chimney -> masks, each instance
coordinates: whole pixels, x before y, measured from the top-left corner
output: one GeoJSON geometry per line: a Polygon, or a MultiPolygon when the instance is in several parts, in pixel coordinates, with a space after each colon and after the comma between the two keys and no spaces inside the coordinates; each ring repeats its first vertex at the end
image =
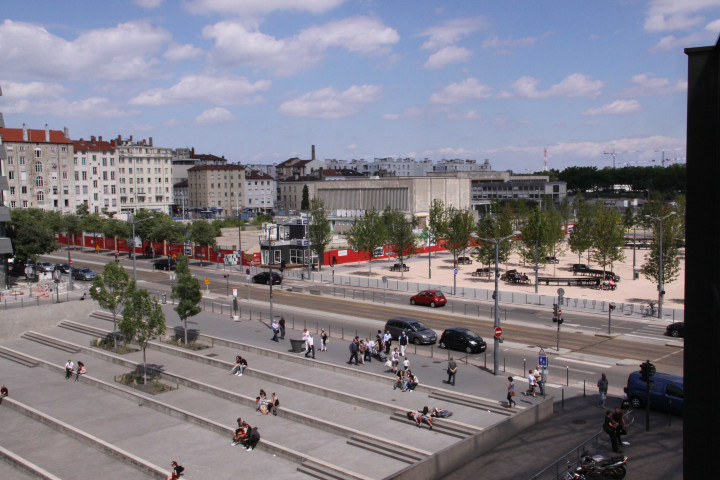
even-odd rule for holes
{"type": "Polygon", "coordinates": [[[69,140],[70,139],[69,130],[67,127],[64,127],[64,134],[65,138],[69,140]]]}
{"type": "Polygon", "coordinates": [[[99,136],[98,139],[99,143],[100,142],[104,141],[102,140],[102,136],[99,136]]]}
{"type": "Polygon", "coordinates": [[[129,137],[129,141],[131,144],[133,140],[133,136],[131,134],[129,137]]]}
{"type": "Polygon", "coordinates": [[[153,145],[153,138],[151,137],[149,137],[149,146],[152,147],[153,145]]]}
{"type": "Polygon", "coordinates": [[[311,160],[315,160],[316,156],[315,158],[315,145],[312,145],[312,149],[311,160]]]}
{"type": "Polygon", "coordinates": [[[27,142],[28,140],[28,134],[27,127],[25,123],[23,123],[23,141],[27,142]]]}
{"type": "Polygon", "coordinates": [[[121,145],[122,139],[121,140],[121,135],[119,134],[117,138],[117,145],[121,145]]]}
{"type": "Polygon", "coordinates": [[[95,136],[91,136],[90,139],[91,139],[91,143],[93,143],[93,145],[96,141],[96,137],[95,136]]]}
{"type": "Polygon", "coordinates": [[[49,143],[50,141],[50,133],[49,129],[48,124],[45,124],[45,141],[49,143]]]}

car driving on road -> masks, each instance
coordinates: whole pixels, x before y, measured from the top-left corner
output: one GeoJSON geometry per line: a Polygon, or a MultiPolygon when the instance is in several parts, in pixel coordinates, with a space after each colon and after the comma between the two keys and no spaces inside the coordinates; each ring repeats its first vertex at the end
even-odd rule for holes
{"type": "Polygon", "coordinates": [[[90,281],[96,278],[96,273],[88,268],[84,267],[85,268],[79,268],[73,269],[72,274],[73,279],[86,281],[90,281]]]}
{"type": "Polygon", "coordinates": [[[445,348],[470,353],[479,353],[484,352],[487,348],[486,342],[477,334],[471,330],[464,328],[451,328],[443,331],[440,337],[438,344],[440,348],[445,348]]]}
{"type": "MultiPolygon", "coordinates": [[[[270,280],[271,276],[270,272],[261,272],[255,275],[254,275],[252,279],[253,283],[270,285],[270,280]]],[[[272,284],[277,285],[282,284],[282,276],[276,272],[272,272],[272,284]]]]}
{"type": "Polygon", "coordinates": [[[412,318],[399,317],[388,320],[385,326],[385,331],[389,331],[394,339],[398,339],[403,331],[405,332],[409,342],[417,344],[433,344],[437,341],[437,336],[435,332],[418,320],[412,318]]]}
{"type": "Polygon", "coordinates": [[[441,290],[424,290],[410,298],[410,305],[420,305],[429,306],[432,308],[438,307],[445,306],[447,302],[447,299],[441,290]]]}
{"type": "Polygon", "coordinates": [[[154,262],[153,267],[154,265],[154,269],[168,270],[175,270],[176,268],[176,261],[173,259],[169,259],[165,258],[167,259],[160,259],[154,262]]]}

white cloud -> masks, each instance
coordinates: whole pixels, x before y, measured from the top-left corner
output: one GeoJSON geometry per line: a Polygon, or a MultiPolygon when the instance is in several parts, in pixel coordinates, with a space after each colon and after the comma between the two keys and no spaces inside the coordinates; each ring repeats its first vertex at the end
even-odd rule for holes
{"type": "Polygon", "coordinates": [[[152,56],[170,41],[170,34],[165,30],[140,21],[120,24],[116,27],[92,30],[80,34],[76,39],[69,41],[57,36],[34,24],[5,20],[0,26],[0,62],[3,66],[3,74],[17,78],[50,78],[54,80],[100,78],[112,80],[126,80],[150,75],[157,60],[152,56]]]}
{"type": "Polygon", "coordinates": [[[471,58],[472,52],[465,48],[452,45],[454,46],[448,46],[441,49],[430,56],[424,65],[424,68],[431,69],[437,69],[442,68],[449,64],[465,62],[471,58]]]}
{"type": "Polygon", "coordinates": [[[623,115],[633,113],[641,109],[640,103],[636,100],[617,100],[613,102],[596,109],[589,109],[582,113],[584,115],[623,115]]]}
{"type": "Polygon", "coordinates": [[[622,90],[618,92],[618,96],[625,97],[653,96],[670,94],[678,92],[687,92],[687,81],[683,79],[679,79],[673,84],[669,79],[656,77],[651,73],[642,73],[633,76],[631,79],[633,86],[622,90]]]}
{"type": "Polygon", "coordinates": [[[665,36],[655,45],[651,48],[651,52],[657,52],[673,50],[682,50],[687,47],[711,44],[715,43],[717,39],[717,31],[707,31],[697,32],[684,36],[677,37],[673,35],[665,36]]]}
{"type": "Polygon", "coordinates": [[[191,59],[202,55],[203,50],[192,45],[188,44],[183,45],[175,44],[170,46],[163,56],[169,60],[175,61],[179,61],[191,59]]]}
{"type": "Polygon", "coordinates": [[[297,11],[305,11],[316,14],[324,13],[335,8],[344,2],[344,0],[192,0],[187,3],[188,8],[191,12],[198,13],[226,13],[243,15],[254,14],[267,14],[271,12],[280,10],[297,11]]]}
{"type": "Polygon", "coordinates": [[[58,83],[50,83],[36,82],[22,83],[16,82],[5,81],[1,82],[4,87],[3,93],[6,100],[11,101],[28,98],[57,98],[66,92],[66,88],[58,83]]]}
{"type": "Polygon", "coordinates": [[[596,97],[599,93],[604,84],[602,81],[594,80],[582,74],[576,73],[568,76],[559,83],[552,86],[549,89],[542,91],[537,90],[538,80],[533,77],[522,77],[513,84],[514,89],[514,93],[508,92],[501,92],[499,96],[505,98],[537,98],[560,97],[596,97]]]}
{"type": "Polygon", "coordinates": [[[253,83],[243,77],[230,76],[188,75],[168,89],[159,88],[148,90],[130,100],[130,104],[158,106],[191,102],[208,102],[220,105],[239,105],[257,103],[263,99],[256,93],[268,90],[272,83],[268,80],[259,80],[253,83]]]}
{"type": "Polygon", "coordinates": [[[651,0],[648,5],[648,9],[644,25],[644,29],[649,32],[661,32],[677,30],[686,30],[695,27],[704,22],[703,16],[697,15],[697,13],[710,8],[718,8],[718,0],[651,0]]]}
{"type": "Polygon", "coordinates": [[[467,110],[469,111],[458,113],[456,112],[448,114],[447,118],[451,120],[457,120],[472,121],[480,119],[481,117],[480,113],[476,111],[472,110],[467,110]]]}
{"type": "Polygon", "coordinates": [[[541,36],[537,37],[510,38],[502,39],[494,35],[489,37],[482,42],[482,47],[488,49],[488,48],[505,49],[509,47],[529,47],[535,45],[539,39],[545,38],[550,35],[550,31],[541,36]]]}
{"type": "Polygon", "coordinates": [[[157,8],[163,4],[164,0],[133,0],[134,3],[139,7],[145,9],[153,9],[157,8]]]}
{"type": "Polygon", "coordinates": [[[481,17],[471,17],[449,20],[444,22],[440,25],[430,27],[420,34],[420,36],[426,36],[430,38],[422,44],[421,48],[426,49],[435,50],[455,43],[463,37],[481,29],[486,27],[487,23],[485,19],[481,17]]]}
{"type": "Polygon", "coordinates": [[[388,120],[398,120],[402,119],[404,120],[416,118],[420,117],[424,113],[424,109],[417,107],[410,107],[405,109],[402,113],[392,113],[384,114],[381,118],[388,120]]]}
{"type": "Polygon", "coordinates": [[[221,107],[216,107],[203,112],[194,120],[194,124],[199,125],[207,125],[227,123],[234,121],[236,117],[226,109],[221,107]]]}
{"type": "Polygon", "coordinates": [[[469,78],[458,83],[453,83],[447,86],[442,91],[431,94],[430,102],[434,104],[450,104],[461,103],[468,100],[486,98],[491,96],[491,87],[479,83],[477,79],[473,78],[469,78]]]}
{"type": "Polygon", "coordinates": [[[358,113],[363,105],[378,100],[382,92],[382,87],[375,85],[355,85],[342,92],[338,92],[332,87],[306,93],[295,99],[287,101],[280,105],[279,110],[284,115],[300,117],[329,118],[340,118],[358,113]]]}
{"type": "Polygon", "coordinates": [[[203,36],[214,40],[215,44],[212,51],[213,57],[217,63],[225,65],[252,65],[270,69],[283,74],[290,74],[301,70],[310,68],[324,57],[326,51],[334,47],[343,48],[351,52],[366,54],[387,54],[389,45],[399,42],[399,35],[395,30],[384,25],[380,21],[367,17],[352,17],[303,30],[293,37],[279,38],[265,34],[257,30],[251,30],[241,23],[234,21],[225,21],[203,28],[203,36]]]}
{"type": "Polygon", "coordinates": [[[470,151],[460,147],[458,148],[446,147],[435,150],[435,153],[445,156],[452,156],[456,157],[469,156],[474,154],[475,152],[470,151]]]}

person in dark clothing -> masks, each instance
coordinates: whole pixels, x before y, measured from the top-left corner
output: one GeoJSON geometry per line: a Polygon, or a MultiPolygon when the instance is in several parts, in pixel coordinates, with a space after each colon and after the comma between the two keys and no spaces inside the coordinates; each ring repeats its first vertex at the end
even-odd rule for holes
{"type": "Polygon", "coordinates": [[[167,476],[167,480],[176,480],[180,479],[180,476],[184,470],[184,468],[175,461],[171,462],[172,469],[171,474],[167,476]]]}
{"type": "Polygon", "coordinates": [[[279,319],[280,335],[280,339],[284,339],[286,331],[285,321],[284,317],[281,316],[280,321],[279,319]]]}
{"type": "Polygon", "coordinates": [[[4,385],[0,385],[0,404],[2,403],[2,399],[5,397],[9,396],[9,392],[7,387],[3,384],[4,385]]]}
{"type": "Polygon", "coordinates": [[[359,342],[358,337],[355,337],[349,346],[350,353],[351,353],[349,361],[346,363],[350,364],[354,361],[355,365],[359,364],[358,354],[359,350],[359,342]]]}
{"type": "Polygon", "coordinates": [[[448,378],[447,383],[453,385],[454,387],[455,383],[455,378],[457,370],[457,365],[453,357],[450,357],[448,364],[447,370],[448,378]]]}
{"type": "Polygon", "coordinates": [[[620,407],[616,407],[614,412],[612,416],[613,421],[618,424],[616,432],[619,444],[623,444],[622,443],[621,435],[627,435],[627,431],[625,427],[626,426],[624,417],[620,407]]]}
{"type": "Polygon", "coordinates": [[[613,452],[618,453],[622,453],[619,447],[618,424],[613,420],[611,411],[607,411],[605,417],[603,426],[603,430],[608,434],[610,439],[613,452]]]}
{"type": "Polygon", "coordinates": [[[260,435],[258,431],[257,432],[257,427],[249,427],[249,432],[243,442],[243,446],[249,451],[251,451],[256,447],[260,440],[260,435]]]}

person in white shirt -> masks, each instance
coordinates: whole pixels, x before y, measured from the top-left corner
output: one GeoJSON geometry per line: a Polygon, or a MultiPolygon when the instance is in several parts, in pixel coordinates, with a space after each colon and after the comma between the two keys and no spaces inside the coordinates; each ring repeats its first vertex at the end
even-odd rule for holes
{"type": "Polygon", "coordinates": [[[399,354],[398,349],[399,348],[395,347],[391,355],[392,369],[394,373],[397,373],[398,369],[399,361],[399,354]]]}
{"type": "Polygon", "coordinates": [[[303,330],[302,339],[304,342],[304,350],[307,351],[308,349],[308,345],[307,341],[309,333],[307,328],[304,328],[303,330]]]}
{"type": "Polygon", "coordinates": [[[372,357],[374,348],[375,348],[375,343],[372,339],[366,338],[366,344],[367,350],[365,355],[368,362],[371,362],[372,357]]]}
{"type": "Polygon", "coordinates": [[[533,395],[531,396],[536,397],[535,390],[535,383],[536,383],[534,374],[532,370],[528,370],[528,385],[529,383],[528,389],[525,393],[526,397],[528,395],[533,395]]]}
{"type": "Polygon", "coordinates": [[[311,353],[314,360],[315,356],[314,341],[313,336],[310,332],[308,335],[307,341],[307,351],[305,355],[306,359],[311,353]]]}
{"type": "Polygon", "coordinates": [[[386,355],[390,356],[390,352],[392,340],[392,336],[389,330],[384,334],[383,341],[383,342],[385,346],[386,355]]]}
{"type": "Polygon", "coordinates": [[[72,375],[72,374],[74,367],[74,363],[69,359],[65,366],[65,377],[67,381],[72,375]]]}
{"type": "Polygon", "coordinates": [[[277,321],[278,320],[273,320],[271,326],[272,329],[274,334],[273,338],[270,340],[274,341],[279,342],[278,338],[279,330],[279,325],[277,321]]]}

